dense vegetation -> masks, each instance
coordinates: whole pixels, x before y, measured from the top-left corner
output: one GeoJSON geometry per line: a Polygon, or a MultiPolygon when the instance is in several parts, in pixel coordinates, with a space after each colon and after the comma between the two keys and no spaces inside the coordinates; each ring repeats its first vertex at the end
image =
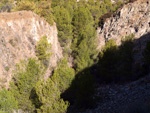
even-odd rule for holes
{"type": "Polygon", "coordinates": [[[5,89],[1,89],[0,92],[0,101],[1,99],[0,104],[0,113],[5,113],[3,112],[8,113],[9,113],[14,110],[18,109],[18,102],[17,101],[12,94],[12,92],[8,91],[5,89]]]}
{"type": "Polygon", "coordinates": [[[48,43],[47,38],[46,36],[43,36],[39,42],[37,42],[36,50],[36,54],[39,60],[40,60],[47,68],[49,64],[49,60],[51,55],[50,51],[51,49],[51,44],[48,43]]]}
{"type": "MultiPolygon", "coordinates": [[[[18,0],[16,5],[13,4],[13,1],[6,0],[2,0],[0,7],[1,11],[5,5],[11,6],[11,11],[30,10],[43,17],[48,21],[51,26],[55,22],[57,23],[58,33],[58,37],[61,45],[63,49],[64,58],[60,60],[57,67],[54,71],[52,75],[46,80],[44,79],[44,75],[49,68],[47,68],[50,64],[50,56],[54,53],[50,53],[51,47],[47,40],[47,36],[43,36],[35,48],[36,52],[37,58],[29,58],[28,60],[24,60],[20,61],[20,63],[16,65],[16,69],[14,73],[12,81],[11,80],[9,91],[3,88],[0,92],[0,99],[5,101],[0,101],[0,110],[10,113],[14,110],[20,109],[26,112],[51,113],[64,113],[70,110],[70,112],[74,111],[76,108],[80,109],[93,107],[96,103],[97,97],[93,96],[95,93],[95,89],[96,85],[103,81],[104,82],[115,82],[129,80],[133,74],[131,68],[132,70],[133,57],[132,59],[133,39],[134,35],[128,36],[122,40],[122,44],[119,48],[112,39],[108,41],[100,54],[97,50],[97,45],[96,28],[104,23],[105,17],[108,17],[120,7],[123,3],[119,0],[116,4],[112,4],[110,0],[89,0],[86,2],[85,0],[81,0],[77,3],[76,0],[18,0]],[[71,56],[73,59],[72,63],[73,67],[72,68],[68,66],[68,60],[71,56]],[[104,20],[99,20],[102,16],[104,20]]],[[[146,62],[150,65],[149,57],[150,49],[150,44],[148,43],[146,48],[143,54],[146,62]]]]}
{"type": "Polygon", "coordinates": [[[48,62],[48,58],[50,57],[50,49],[48,52],[47,50],[50,46],[45,36],[43,36],[37,44],[36,50],[38,59],[34,58],[30,58],[26,61],[27,60],[23,60],[18,64],[16,64],[16,69],[14,73],[13,80],[11,81],[9,91],[5,90],[7,89],[2,89],[0,93],[0,99],[2,100],[0,103],[0,108],[2,112],[4,111],[9,113],[13,111],[14,110],[20,109],[25,112],[35,112],[42,113],[40,112],[53,113],[61,113],[66,112],[69,105],[69,101],[65,101],[61,98],[61,94],[67,89],[68,89],[72,82],[75,76],[75,71],[67,65],[67,60],[65,59],[61,60],[58,64],[58,65],[57,69],[55,69],[53,74],[50,79],[49,77],[46,81],[44,78],[44,75],[47,69],[47,65],[46,64],[42,62],[44,61],[48,62]]]}

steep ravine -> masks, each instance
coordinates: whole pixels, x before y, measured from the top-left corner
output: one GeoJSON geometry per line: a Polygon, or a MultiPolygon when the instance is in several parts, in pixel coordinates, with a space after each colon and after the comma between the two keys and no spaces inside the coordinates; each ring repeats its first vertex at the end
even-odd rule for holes
{"type": "MultiPolygon", "coordinates": [[[[146,44],[150,39],[150,1],[148,0],[138,0],[134,2],[126,5],[125,5],[120,9],[111,17],[107,19],[106,20],[102,28],[98,28],[97,32],[98,32],[99,41],[98,44],[99,44],[98,49],[102,50],[102,48],[105,44],[105,42],[111,39],[115,40],[117,45],[121,45],[121,40],[126,36],[133,34],[135,35],[134,39],[133,58],[134,62],[133,63],[133,68],[138,65],[142,66],[143,61],[143,57],[142,53],[146,46],[146,44]]],[[[97,107],[95,109],[87,110],[83,113],[133,113],[132,109],[137,110],[143,110],[143,111],[139,113],[142,113],[147,110],[145,110],[145,108],[140,107],[145,104],[149,104],[150,100],[150,76],[148,73],[146,76],[135,81],[127,82],[123,84],[116,84],[100,85],[97,89],[97,95],[99,95],[102,99],[98,101],[97,107]]],[[[149,112],[145,112],[146,113],[150,113],[150,109],[149,112]]],[[[135,74],[139,74],[137,73],[135,72],[135,74]]],[[[136,113],[138,112],[133,112],[136,113]]]]}
{"type": "MultiPolygon", "coordinates": [[[[37,42],[42,36],[46,35],[49,43],[51,43],[52,47],[51,52],[52,54],[49,67],[55,68],[57,64],[57,62],[62,56],[62,50],[58,41],[56,24],[55,23],[51,26],[42,18],[35,14],[30,11],[18,11],[20,12],[5,13],[1,13],[0,16],[0,86],[8,87],[9,82],[11,79],[13,71],[15,68],[15,64],[19,62],[22,59],[27,59],[30,57],[35,57],[35,47],[37,42]]],[[[51,71],[47,72],[45,76],[49,76],[51,71]]]]}

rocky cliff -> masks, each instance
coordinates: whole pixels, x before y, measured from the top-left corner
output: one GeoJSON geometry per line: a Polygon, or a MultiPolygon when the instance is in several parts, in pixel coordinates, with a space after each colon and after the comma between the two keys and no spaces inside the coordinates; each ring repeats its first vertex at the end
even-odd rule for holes
{"type": "Polygon", "coordinates": [[[57,62],[62,56],[62,50],[58,41],[57,34],[57,30],[55,22],[51,27],[44,19],[41,18],[37,15],[29,11],[21,11],[19,12],[5,13],[1,13],[0,16],[0,85],[1,87],[3,85],[8,86],[8,84],[11,79],[12,75],[12,71],[14,70],[15,64],[19,62],[22,59],[27,59],[30,57],[35,57],[35,47],[37,42],[42,36],[46,35],[49,43],[51,43],[52,47],[51,53],[52,51],[53,55],[51,57],[50,64],[51,66],[49,67],[56,67],[57,63],[57,62]]]}
{"type": "Polygon", "coordinates": [[[135,42],[134,48],[133,50],[135,63],[138,64],[142,59],[142,52],[144,49],[148,40],[150,40],[150,34],[149,36],[150,28],[150,1],[148,0],[138,0],[131,3],[129,3],[125,5],[121,8],[111,17],[107,19],[106,20],[104,24],[101,28],[98,28],[99,45],[98,48],[101,49],[105,44],[105,42],[111,39],[113,39],[116,41],[117,45],[120,45],[121,43],[121,38],[133,34],[136,36],[134,37],[135,41],[134,44],[135,42]]]}

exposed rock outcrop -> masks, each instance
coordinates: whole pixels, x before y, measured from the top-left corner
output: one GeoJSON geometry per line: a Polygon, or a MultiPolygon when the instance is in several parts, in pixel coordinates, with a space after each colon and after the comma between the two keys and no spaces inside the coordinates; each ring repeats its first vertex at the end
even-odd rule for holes
{"type": "Polygon", "coordinates": [[[29,11],[22,11],[18,12],[6,13],[1,13],[0,16],[0,85],[4,85],[8,86],[9,81],[11,80],[12,74],[12,70],[14,70],[15,64],[19,62],[22,59],[27,59],[30,57],[35,57],[35,47],[37,42],[42,36],[46,35],[49,43],[51,43],[52,47],[51,53],[52,51],[53,55],[51,57],[50,63],[51,67],[56,67],[57,63],[57,62],[62,56],[62,50],[58,41],[56,24],[55,23],[51,26],[43,19],[41,18],[37,15],[29,11]]]}
{"type": "Polygon", "coordinates": [[[150,40],[150,34],[149,36],[150,30],[150,1],[148,0],[139,0],[135,1],[135,0],[131,3],[129,3],[125,5],[120,9],[111,17],[107,19],[106,20],[103,26],[103,27],[98,29],[99,44],[98,48],[101,49],[105,44],[105,42],[111,39],[113,39],[116,41],[117,45],[120,45],[121,43],[121,38],[133,34],[135,35],[135,45],[133,50],[135,63],[137,63],[141,62],[142,58],[142,52],[144,49],[148,40],[150,40]]]}
{"type": "Polygon", "coordinates": [[[100,33],[100,38],[104,38],[105,40],[110,39],[114,39],[116,40],[118,45],[119,45],[121,41],[120,41],[122,36],[126,36],[132,34],[132,33],[136,35],[135,36],[136,39],[141,37],[143,35],[147,33],[149,33],[150,29],[150,5],[149,1],[145,0],[139,0],[133,3],[130,3],[126,5],[124,5],[122,9],[121,9],[113,15],[115,17],[112,17],[106,20],[104,24],[103,29],[100,30],[99,35],[100,33]]]}

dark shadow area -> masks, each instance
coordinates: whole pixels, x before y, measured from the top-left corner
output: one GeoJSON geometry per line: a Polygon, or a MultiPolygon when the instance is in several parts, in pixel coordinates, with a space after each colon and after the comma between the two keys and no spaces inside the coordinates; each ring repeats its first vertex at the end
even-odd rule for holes
{"type": "Polygon", "coordinates": [[[133,3],[134,2],[138,0],[129,0],[129,3],[133,3]]]}
{"type": "Polygon", "coordinates": [[[91,67],[85,69],[78,73],[73,81],[71,85],[61,96],[64,100],[68,100],[70,102],[70,106],[68,109],[68,113],[73,113],[79,111],[85,110],[86,109],[90,109],[96,107],[96,102],[101,100],[101,98],[96,96],[96,87],[97,87],[102,84],[109,84],[113,83],[118,84],[122,84],[127,82],[136,80],[148,74],[149,72],[150,62],[146,62],[150,59],[150,41],[149,43],[150,38],[150,34],[149,33],[145,35],[136,40],[133,40],[133,35],[126,37],[124,41],[122,41],[122,45],[118,47],[115,45],[113,41],[109,41],[103,51],[99,55],[99,60],[96,64],[91,67]],[[146,51],[148,52],[143,52],[146,51]]]}
{"type": "Polygon", "coordinates": [[[132,77],[131,78],[132,72],[133,56],[133,52],[132,54],[133,48],[133,36],[129,36],[127,37],[126,37],[125,41],[122,41],[122,45],[119,47],[117,47],[113,41],[114,40],[110,40],[110,41],[106,43],[106,47],[105,47],[103,52],[101,52],[99,58],[99,62],[95,65],[96,69],[96,72],[94,73],[98,73],[99,76],[97,76],[100,80],[101,83],[105,82],[106,83],[116,82],[114,83],[120,82],[127,81],[133,78],[132,77]]]}
{"type": "Polygon", "coordinates": [[[99,18],[99,21],[98,26],[102,28],[100,29],[103,29],[104,24],[107,18],[110,18],[113,14],[115,12],[111,12],[107,13],[103,15],[99,18]]]}
{"type": "MultiPolygon", "coordinates": [[[[29,99],[31,100],[33,105],[35,105],[36,110],[37,109],[40,108],[43,104],[40,102],[39,97],[36,92],[36,89],[34,87],[31,91],[29,99]]],[[[36,113],[38,111],[35,110],[34,112],[36,113]]]]}
{"type": "Polygon", "coordinates": [[[91,74],[91,70],[92,69],[89,68],[85,69],[81,72],[78,73],[75,78],[72,82],[72,83],[69,89],[64,92],[61,96],[64,100],[68,100],[70,103],[70,107],[68,108],[68,112],[66,113],[71,113],[75,112],[79,110],[90,108],[96,107],[95,106],[95,98],[94,100],[93,96],[95,93],[96,82],[96,78],[91,74]]]}
{"type": "Polygon", "coordinates": [[[134,104],[131,104],[127,106],[127,110],[122,113],[150,113],[150,98],[146,98],[148,99],[146,100],[143,101],[143,100],[135,102],[134,104]]]}
{"type": "Polygon", "coordinates": [[[122,45],[118,47],[112,42],[110,42],[106,43],[106,46],[108,46],[104,51],[100,53],[99,58],[99,62],[94,65],[90,68],[93,75],[97,77],[95,78],[98,78],[100,83],[122,83],[136,80],[148,74],[149,73],[149,69],[150,61],[149,62],[150,56],[150,33],[149,33],[140,37],[139,39],[133,40],[134,35],[129,36],[128,35],[124,41],[122,41],[122,45]]]}

